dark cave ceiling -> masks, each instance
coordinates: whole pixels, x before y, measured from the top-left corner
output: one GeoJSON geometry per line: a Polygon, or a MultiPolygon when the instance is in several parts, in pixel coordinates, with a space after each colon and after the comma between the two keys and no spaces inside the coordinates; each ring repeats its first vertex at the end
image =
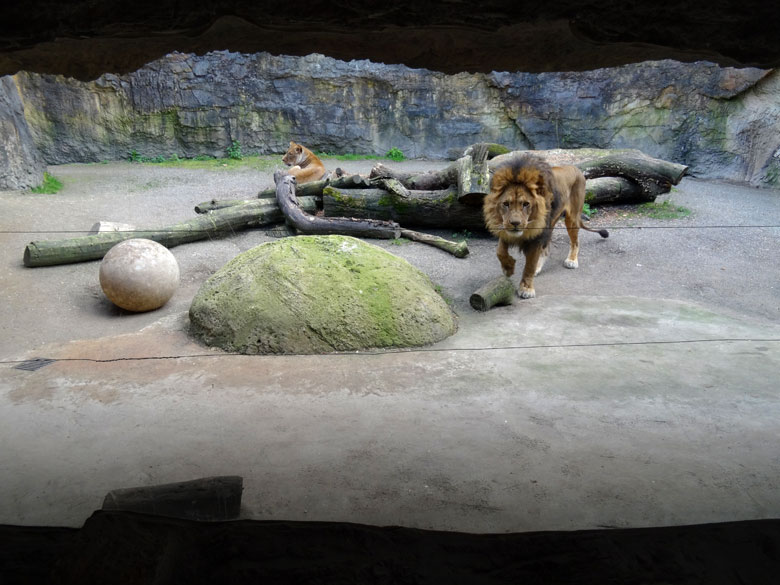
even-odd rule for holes
{"type": "Polygon", "coordinates": [[[537,72],[593,69],[652,59],[674,58],[683,61],[709,60],[723,65],[773,67],[780,63],[780,1],[691,0],[627,2],[623,0],[560,0],[553,2],[529,0],[439,1],[347,0],[292,3],[242,0],[136,0],[131,2],[115,0],[6,0],[0,10],[0,76],[25,70],[92,79],[105,72],[125,73],[172,51],[203,53],[214,50],[300,55],[317,52],[341,59],[368,59],[379,62],[398,63],[450,73],[500,70],[537,72]]]}

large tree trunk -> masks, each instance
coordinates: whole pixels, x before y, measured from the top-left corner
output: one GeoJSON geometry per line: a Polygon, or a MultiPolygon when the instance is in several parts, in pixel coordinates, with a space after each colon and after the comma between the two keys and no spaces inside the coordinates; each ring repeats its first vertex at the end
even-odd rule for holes
{"type": "MultiPolygon", "coordinates": [[[[24,265],[30,267],[38,267],[65,264],[100,259],[117,243],[132,238],[144,238],[156,241],[169,248],[182,244],[205,239],[210,239],[253,227],[281,222],[285,218],[275,201],[253,200],[249,202],[217,210],[171,226],[150,230],[108,232],[68,239],[33,241],[26,246],[23,259],[24,265]]],[[[305,198],[300,201],[304,209],[315,211],[315,203],[313,198],[305,198]]]]}
{"type": "Polygon", "coordinates": [[[601,177],[586,180],[586,202],[590,205],[611,204],[620,203],[643,202],[655,199],[648,199],[647,195],[640,185],[632,180],[621,177],[601,177]]]}
{"type": "Polygon", "coordinates": [[[658,195],[669,192],[673,185],[677,185],[688,170],[687,166],[678,164],[647,156],[640,152],[629,154],[619,155],[611,155],[577,164],[587,179],[596,179],[606,177],[614,177],[627,179],[637,184],[641,190],[641,196],[636,196],[632,193],[626,198],[614,199],[621,202],[636,201],[654,201],[658,195]]]}
{"type": "Polygon", "coordinates": [[[404,226],[435,229],[466,229],[474,231],[484,229],[481,207],[465,205],[457,201],[457,191],[454,187],[443,191],[409,191],[409,198],[398,198],[381,189],[337,189],[328,185],[323,192],[323,208],[326,216],[350,215],[356,217],[392,220],[404,226]]]}
{"type": "Polygon", "coordinates": [[[457,179],[459,167],[458,163],[456,162],[441,170],[437,171],[429,171],[425,173],[405,173],[393,170],[381,163],[377,163],[371,170],[369,177],[373,179],[382,178],[391,178],[399,181],[409,190],[432,191],[446,189],[457,183],[457,179]]]}
{"type": "Polygon", "coordinates": [[[628,177],[640,183],[644,181],[651,181],[668,188],[679,183],[682,178],[688,170],[687,166],[651,157],[638,151],[619,155],[609,155],[580,163],[577,165],[583,172],[587,178],[594,178],[610,176],[628,177]]]}

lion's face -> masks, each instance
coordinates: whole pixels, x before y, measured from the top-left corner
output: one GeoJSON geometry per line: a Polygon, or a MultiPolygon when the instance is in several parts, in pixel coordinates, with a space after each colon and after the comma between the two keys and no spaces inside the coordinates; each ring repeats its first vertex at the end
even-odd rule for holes
{"type": "Polygon", "coordinates": [[[532,218],[536,217],[538,208],[537,195],[534,189],[530,189],[523,185],[514,184],[505,188],[497,200],[496,209],[501,218],[501,226],[504,231],[510,234],[519,235],[527,228],[532,218]]]}
{"type": "Polygon", "coordinates": [[[299,165],[305,158],[305,153],[302,145],[297,144],[294,142],[290,142],[290,146],[288,150],[282,159],[283,163],[289,166],[299,165]]]}
{"type": "Polygon", "coordinates": [[[549,189],[545,189],[544,182],[538,173],[523,173],[519,176],[512,173],[512,169],[498,171],[494,177],[491,187],[491,191],[485,199],[483,212],[488,230],[508,242],[530,239],[539,236],[546,224],[547,217],[549,189]]]}

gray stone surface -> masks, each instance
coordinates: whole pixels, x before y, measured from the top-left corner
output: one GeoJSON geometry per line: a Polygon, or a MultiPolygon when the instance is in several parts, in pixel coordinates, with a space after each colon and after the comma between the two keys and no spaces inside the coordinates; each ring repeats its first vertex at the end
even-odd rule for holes
{"type": "Polygon", "coordinates": [[[306,354],[388,347],[417,347],[440,341],[456,332],[457,324],[455,317],[428,277],[406,261],[380,248],[355,238],[342,236],[300,236],[263,244],[239,255],[206,281],[195,296],[189,311],[192,333],[206,343],[229,351],[249,354],[268,353],[306,354]]]}
{"type": "Polygon", "coordinates": [[[128,75],[106,74],[92,82],[21,72],[14,77],[25,99],[27,120],[32,127],[36,143],[49,163],[126,159],[131,151],[147,157],[208,155],[223,156],[231,141],[238,140],[246,152],[281,153],[293,139],[315,150],[382,154],[397,147],[410,157],[446,158],[475,142],[499,142],[516,149],[577,148],[637,148],[653,156],[688,165],[693,176],[733,180],[766,186],[778,185],[780,173],[780,74],[774,71],[721,67],[707,62],[683,63],[667,60],[575,73],[505,73],[447,75],[420,69],[362,61],[345,62],[318,55],[299,57],[214,52],[201,56],[173,53],[128,75]]]}
{"type": "Polygon", "coordinates": [[[45,164],[36,147],[24,115],[23,107],[16,86],[11,76],[0,77],[0,189],[27,189],[42,184],[45,164]]]}

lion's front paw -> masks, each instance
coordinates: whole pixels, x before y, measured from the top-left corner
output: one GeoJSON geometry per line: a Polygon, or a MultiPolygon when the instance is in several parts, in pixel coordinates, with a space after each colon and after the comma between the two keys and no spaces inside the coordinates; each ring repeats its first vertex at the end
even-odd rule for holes
{"type": "Polygon", "coordinates": [[[576,260],[572,260],[566,259],[564,262],[564,266],[567,268],[572,269],[576,269],[578,266],[578,261],[576,260]]]}
{"type": "Polygon", "coordinates": [[[501,264],[503,272],[505,276],[510,277],[514,274],[516,261],[510,257],[506,259],[501,259],[501,264]]]}
{"type": "Polygon", "coordinates": [[[535,290],[532,288],[521,287],[518,291],[518,296],[523,299],[535,298],[535,290]]]}

